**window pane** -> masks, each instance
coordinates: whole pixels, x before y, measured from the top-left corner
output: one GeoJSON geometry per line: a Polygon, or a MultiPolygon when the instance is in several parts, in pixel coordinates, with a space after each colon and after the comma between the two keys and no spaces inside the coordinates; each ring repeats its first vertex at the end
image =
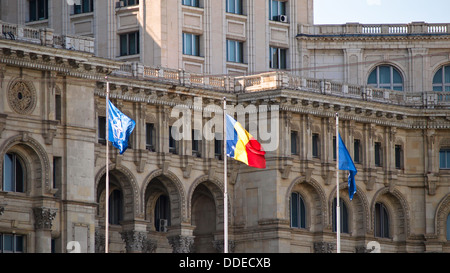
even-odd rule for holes
{"type": "Polygon", "coordinates": [[[279,2],[279,14],[277,15],[286,15],[286,2],[279,2]]]}
{"type": "Polygon", "coordinates": [[[354,141],[354,161],[355,163],[359,163],[360,161],[360,140],[356,139],[354,141]]]}
{"type": "Polygon", "coordinates": [[[23,252],[23,236],[15,236],[15,252],[23,252]]]}
{"type": "Polygon", "coordinates": [[[447,150],[446,153],[446,161],[445,168],[450,168],[450,150],[447,150]]]}
{"type": "Polygon", "coordinates": [[[447,241],[450,241],[450,213],[447,217],[446,228],[446,237],[447,241]]]}
{"type": "MultiPolygon", "coordinates": [[[[443,71],[442,73],[443,68],[442,68],[438,70],[434,76],[433,80],[433,84],[437,84],[442,83],[442,75],[443,71]]],[[[450,69],[449,70],[450,72],[450,69]]]]}
{"type": "Polygon", "coordinates": [[[137,38],[137,33],[130,33],[129,36],[129,55],[132,55],[137,54],[137,46],[136,42],[137,38]]]}
{"type": "Polygon", "coordinates": [[[120,35],[120,55],[123,56],[128,55],[128,46],[127,35],[123,34],[125,35],[120,35]]]}
{"type": "Polygon", "coordinates": [[[294,227],[299,227],[298,224],[298,194],[296,193],[292,193],[291,196],[291,226],[294,227]]]}
{"type": "Polygon", "coordinates": [[[379,69],[379,83],[382,84],[390,84],[390,67],[386,66],[380,66],[379,69]]]}
{"type": "Polygon", "coordinates": [[[280,49],[280,67],[278,68],[282,69],[286,69],[287,65],[286,67],[286,49],[280,49]]]}
{"type": "Polygon", "coordinates": [[[4,159],[4,167],[3,174],[4,172],[3,190],[6,191],[13,191],[14,183],[13,161],[13,155],[11,154],[5,154],[4,159]]]}
{"type": "Polygon", "coordinates": [[[192,54],[196,56],[199,56],[200,55],[199,51],[200,53],[200,47],[199,43],[200,37],[197,35],[192,35],[193,37],[193,42],[194,42],[193,46],[193,50],[192,54]]]}
{"type": "Polygon", "coordinates": [[[439,154],[440,154],[440,168],[443,169],[446,167],[446,155],[445,151],[441,150],[439,154]]]}
{"type": "Polygon", "coordinates": [[[446,66],[444,69],[445,84],[446,83],[450,83],[450,66],[446,66]]]}
{"type": "Polygon", "coordinates": [[[271,10],[271,16],[272,20],[276,20],[276,16],[277,17],[279,13],[278,12],[278,1],[274,1],[274,0],[272,1],[271,10]]]}
{"type": "Polygon", "coordinates": [[[291,131],[291,154],[296,155],[297,153],[297,135],[298,135],[296,131],[291,131]]]}
{"type": "Polygon", "coordinates": [[[377,84],[377,69],[375,69],[370,75],[368,80],[368,84],[377,84]]]}
{"type": "Polygon", "coordinates": [[[15,191],[18,192],[24,192],[24,176],[22,166],[20,162],[16,156],[15,158],[15,191]]]}
{"type": "Polygon", "coordinates": [[[300,228],[306,228],[306,212],[305,205],[303,200],[300,195],[299,202],[300,200],[300,228]]]}
{"type": "Polygon", "coordinates": [[[235,62],[236,60],[236,42],[234,41],[228,41],[228,49],[229,57],[229,61],[235,62]]]}
{"type": "Polygon", "coordinates": [[[235,0],[227,0],[227,12],[234,13],[235,13],[236,6],[235,5],[235,0]]]}
{"type": "Polygon", "coordinates": [[[400,74],[396,69],[392,68],[393,70],[393,83],[401,84],[403,83],[402,78],[400,74]]]}
{"type": "Polygon", "coordinates": [[[184,43],[185,47],[184,50],[184,54],[191,55],[192,55],[192,35],[190,34],[184,34],[184,43]]]}
{"type": "Polygon", "coordinates": [[[236,51],[237,57],[236,61],[240,63],[243,63],[243,44],[242,42],[238,42],[237,45],[237,53],[236,51]]]}
{"type": "Polygon", "coordinates": [[[8,252],[13,252],[13,235],[5,235],[4,233],[3,238],[3,251],[8,252]]]}

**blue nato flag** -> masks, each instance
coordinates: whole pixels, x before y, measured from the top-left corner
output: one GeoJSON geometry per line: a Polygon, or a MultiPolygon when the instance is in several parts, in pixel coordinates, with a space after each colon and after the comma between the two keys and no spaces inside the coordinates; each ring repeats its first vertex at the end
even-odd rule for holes
{"type": "Polygon", "coordinates": [[[339,170],[349,170],[348,183],[349,194],[350,200],[352,200],[355,193],[356,193],[356,189],[355,176],[357,174],[357,170],[351,157],[340,135],[339,133],[339,170]]]}
{"type": "Polygon", "coordinates": [[[108,139],[112,144],[115,147],[120,150],[120,154],[123,154],[128,147],[128,140],[130,135],[135,127],[135,121],[130,118],[124,114],[118,109],[108,100],[109,107],[108,130],[108,139]]]}

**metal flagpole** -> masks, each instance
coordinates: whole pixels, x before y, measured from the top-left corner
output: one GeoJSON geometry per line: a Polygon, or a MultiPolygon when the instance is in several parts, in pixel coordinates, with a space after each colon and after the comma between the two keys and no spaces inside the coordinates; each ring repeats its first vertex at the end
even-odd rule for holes
{"type": "Polygon", "coordinates": [[[340,253],[340,209],[339,188],[339,116],[337,112],[336,114],[336,197],[336,223],[337,243],[337,253],[340,253]]]}
{"type": "Polygon", "coordinates": [[[109,86],[108,77],[105,77],[106,81],[106,136],[106,179],[105,200],[105,253],[108,253],[108,248],[109,228],[109,145],[108,141],[109,137],[109,86]]]}
{"type": "Polygon", "coordinates": [[[228,196],[227,189],[227,159],[226,138],[226,97],[224,97],[223,100],[223,151],[224,173],[224,253],[228,253],[228,205],[227,194],[228,196]]]}

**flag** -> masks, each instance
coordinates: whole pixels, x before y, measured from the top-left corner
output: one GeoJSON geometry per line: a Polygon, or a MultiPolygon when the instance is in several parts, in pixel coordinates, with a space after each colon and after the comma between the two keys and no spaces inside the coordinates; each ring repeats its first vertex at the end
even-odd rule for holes
{"type": "Polygon", "coordinates": [[[355,193],[356,193],[356,189],[355,176],[357,174],[357,170],[351,157],[345,145],[342,140],[342,139],[339,133],[339,170],[349,170],[348,183],[349,194],[350,200],[352,200],[355,193]]]}
{"type": "Polygon", "coordinates": [[[226,148],[227,156],[233,158],[246,164],[249,166],[259,168],[266,168],[265,152],[262,148],[261,144],[250,134],[244,129],[240,123],[233,119],[230,115],[226,114],[226,148]]]}
{"type": "Polygon", "coordinates": [[[131,133],[135,127],[135,121],[131,119],[119,110],[108,100],[109,108],[108,115],[109,113],[108,124],[108,140],[112,143],[114,147],[118,148],[122,155],[128,147],[128,140],[131,133]]]}

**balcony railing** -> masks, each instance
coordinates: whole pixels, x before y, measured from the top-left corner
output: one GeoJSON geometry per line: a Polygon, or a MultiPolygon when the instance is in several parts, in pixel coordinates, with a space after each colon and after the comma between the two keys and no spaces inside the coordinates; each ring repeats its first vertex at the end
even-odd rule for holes
{"type": "Polygon", "coordinates": [[[143,80],[155,80],[190,87],[204,88],[226,93],[244,93],[259,92],[267,90],[288,89],[356,99],[368,101],[380,102],[390,104],[421,108],[450,107],[450,92],[438,92],[432,91],[415,93],[348,84],[319,79],[306,78],[279,71],[269,72],[246,76],[227,76],[207,75],[191,73],[181,70],[172,69],[157,67],[149,67],[137,62],[123,64],[119,69],[113,73],[117,76],[122,76],[133,77],[143,80]]]}
{"type": "Polygon", "coordinates": [[[31,43],[50,47],[67,49],[72,50],[90,53],[94,53],[95,48],[94,43],[94,38],[81,36],[61,35],[54,34],[52,29],[47,28],[39,29],[28,26],[7,23],[0,20],[0,28],[2,32],[0,35],[1,39],[15,40],[17,41],[31,43]]]}
{"type": "Polygon", "coordinates": [[[313,36],[328,35],[406,35],[433,34],[437,35],[446,34],[450,34],[450,23],[436,24],[430,24],[423,22],[414,22],[407,24],[369,24],[349,23],[342,25],[299,25],[299,35],[315,35],[313,36]]]}

